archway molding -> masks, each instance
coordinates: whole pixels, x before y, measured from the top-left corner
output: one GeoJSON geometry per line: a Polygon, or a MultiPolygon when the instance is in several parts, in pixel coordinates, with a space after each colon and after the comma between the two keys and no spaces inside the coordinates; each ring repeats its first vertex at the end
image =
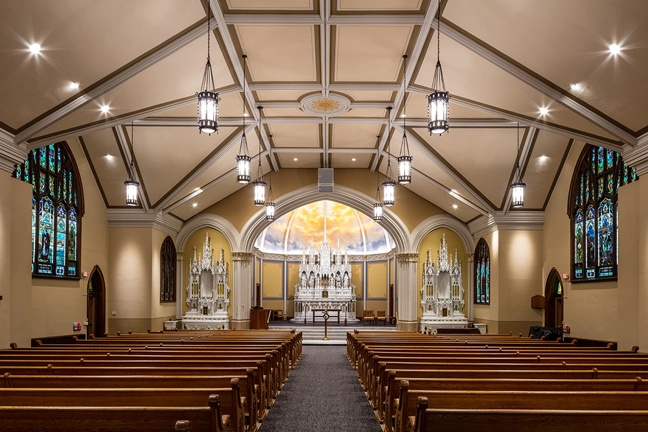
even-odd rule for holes
{"type": "Polygon", "coordinates": [[[421,244],[425,237],[431,232],[436,229],[443,228],[449,229],[455,232],[461,239],[464,245],[466,252],[472,254],[475,248],[475,241],[467,226],[464,223],[449,215],[440,214],[429,217],[420,223],[413,231],[411,236],[413,249],[412,252],[418,253],[421,244]]]}
{"type": "Polygon", "coordinates": [[[191,236],[197,231],[204,228],[211,228],[216,230],[223,234],[228,240],[231,250],[234,251],[239,248],[240,234],[230,222],[224,218],[218,215],[205,213],[199,215],[184,223],[176,238],[176,250],[180,252],[184,251],[186,243],[191,236]]]}
{"type": "MultiPolygon", "coordinates": [[[[339,185],[335,185],[335,192],[329,193],[318,192],[318,187],[315,183],[283,195],[275,200],[275,218],[278,218],[291,211],[316,201],[328,200],[337,202],[348,206],[372,218],[373,212],[374,199],[354,189],[339,185]]],[[[389,209],[385,209],[381,226],[389,233],[395,244],[396,253],[410,252],[410,232],[399,217],[389,209]]],[[[272,222],[265,220],[265,209],[261,209],[253,215],[243,228],[241,234],[240,252],[252,252],[257,238],[272,222]]]]}

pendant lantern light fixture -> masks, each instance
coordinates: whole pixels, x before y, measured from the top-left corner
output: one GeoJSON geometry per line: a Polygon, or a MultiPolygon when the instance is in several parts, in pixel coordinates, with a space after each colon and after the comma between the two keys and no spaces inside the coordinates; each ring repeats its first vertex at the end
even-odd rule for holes
{"type": "MultiPolygon", "coordinates": [[[[261,160],[261,143],[259,139],[258,154],[258,162],[257,179],[253,182],[254,192],[254,206],[263,206],[265,202],[265,197],[266,183],[263,179],[262,167],[261,160]]],[[[261,128],[261,115],[259,115],[259,128],[261,128]]],[[[260,106],[256,108],[258,108],[260,113],[263,108],[264,107],[260,106]]]]}
{"type": "Polygon", "coordinates": [[[244,72],[242,102],[243,100],[243,132],[240,145],[239,153],[236,157],[238,169],[237,181],[241,184],[248,184],[251,179],[250,171],[251,163],[251,159],[249,155],[246,134],[245,128],[246,124],[245,113],[246,115],[246,107],[245,103],[246,97],[246,63],[247,55],[243,55],[243,68],[244,72]]]}
{"type": "Polygon", "coordinates": [[[211,14],[208,1],[208,48],[207,59],[200,91],[197,95],[198,97],[198,124],[200,133],[206,133],[210,135],[218,130],[218,110],[219,94],[214,91],[215,87],[212,69],[210,59],[211,21],[211,14]]]}
{"type": "Polygon", "coordinates": [[[134,158],[134,131],[133,122],[131,122],[131,159],[130,164],[129,175],[128,179],[124,183],[126,190],[126,206],[138,206],[138,197],[139,183],[133,179],[134,166],[133,162],[134,158]]]}
{"type": "MultiPolygon", "coordinates": [[[[390,162],[391,158],[390,151],[390,144],[388,144],[387,152],[388,158],[388,162],[387,166],[385,179],[382,184],[383,190],[383,203],[385,207],[390,207],[394,205],[395,197],[395,190],[396,182],[392,178],[391,166],[390,162]]],[[[388,120],[390,118],[392,107],[387,107],[388,113],[388,120]]],[[[387,132],[389,140],[389,132],[391,129],[391,125],[389,120],[387,132]]]]}
{"type": "Polygon", "coordinates": [[[437,61],[432,86],[432,92],[428,97],[428,129],[431,134],[442,134],[449,129],[449,93],[446,89],[440,59],[440,27],[441,23],[440,14],[440,8],[439,6],[437,20],[438,24],[437,33],[437,61]]]}
{"type": "Polygon", "coordinates": [[[270,175],[269,186],[269,190],[267,199],[265,203],[266,213],[266,220],[270,221],[274,221],[275,215],[275,205],[273,197],[272,189],[271,174],[270,175]]]}
{"type": "Polygon", "coordinates": [[[412,157],[410,154],[407,136],[406,133],[406,67],[407,55],[403,55],[403,136],[399,155],[397,159],[398,163],[398,183],[403,185],[411,183],[411,171],[412,157]]]}
{"type": "Polygon", "coordinates": [[[517,129],[517,147],[518,153],[517,172],[518,182],[511,184],[512,202],[512,208],[520,208],[524,206],[524,193],[526,185],[522,180],[522,176],[520,171],[519,160],[521,156],[520,153],[519,126],[518,122],[517,129]]]}
{"type": "Polygon", "coordinates": [[[376,200],[374,204],[373,215],[373,220],[376,222],[381,222],[383,217],[383,204],[381,201],[380,196],[380,192],[379,173],[377,176],[377,185],[376,200]]]}

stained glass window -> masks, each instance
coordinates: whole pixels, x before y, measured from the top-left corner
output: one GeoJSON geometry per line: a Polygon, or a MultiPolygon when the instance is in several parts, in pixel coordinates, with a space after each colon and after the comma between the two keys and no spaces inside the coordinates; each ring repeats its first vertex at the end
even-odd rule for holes
{"type": "Polygon", "coordinates": [[[475,304],[490,304],[490,254],[488,245],[483,238],[479,240],[476,248],[474,257],[475,263],[475,304]]]}
{"type": "Polygon", "coordinates": [[[167,236],[162,245],[161,250],[160,264],[161,268],[160,285],[160,302],[174,302],[176,298],[175,281],[176,283],[176,250],[172,238],[167,236]]]}
{"type": "Polygon", "coordinates": [[[76,164],[66,143],[56,143],[31,151],[24,163],[16,166],[13,176],[33,185],[32,210],[32,274],[37,276],[56,277],[73,277],[78,278],[80,241],[78,237],[80,229],[80,217],[83,213],[83,194],[76,164]]]}
{"type": "Polygon", "coordinates": [[[617,278],[617,263],[618,259],[617,236],[618,221],[617,202],[618,188],[638,179],[634,168],[627,167],[619,153],[599,147],[586,146],[575,171],[570,194],[570,215],[572,223],[572,281],[608,280],[617,278]]]}

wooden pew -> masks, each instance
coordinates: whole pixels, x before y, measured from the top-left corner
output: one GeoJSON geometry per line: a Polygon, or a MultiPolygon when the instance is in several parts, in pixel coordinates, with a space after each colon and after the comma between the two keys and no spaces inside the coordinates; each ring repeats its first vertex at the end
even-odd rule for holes
{"type": "Polygon", "coordinates": [[[167,407],[171,406],[186,407],[208,407],[206,402],[211,394],[218,394],[223,416],[223,426],[228,422],[234,432],[244,432],[244,418],[238,379],[231,379],[231,388],[203,389],[189,389],[181,388],[159,389],[136,388],[104,389],[67,389],[29,388],[25,389],[7,388],[0,389],[0,406],[5,407],[108,407],[112,406],[147,407],[167,407]]]}
{"type": "Polygon", "coordinates": [[[410,421],[410,432],[517,432],[581,432],[585,430],[589,432],[630,431],[643,432],[648,431],[648,410],[556,410],[490,409],[429,409],[426,397],[421,397],[418,402],[415,418],[410,421]]]}
{"type": "Polygon", "coordinates": [[[404,432],[412,428],[407,426],[412,424],[416,414],[417,401],[419,397],[427,397],[429,406],[435,409],[464,409],[468,410],[489,409],[514,409],[531,410],[536,409],[559,410],[644,410],[648,405],[648,392],[637,391],[631,392],[579,391],[461,391],[409,390],[409,383],[405,380],[401,386],[401,390],[398,401],[395,407],[395,432],[404,432]]]}
{"type": "Polygon", "coordinates": [[[101,375],[72,375],[68,376],[54,375],[13,375],[5,372],[3,382],[5,388],[55,388],[59,389],[88,388],[100,389],[133,388],[159,388],[163,389],[178,388],[190,389],[195,388],[222,388],[231,385],[232,379],[237,379],[241,390],[241,403],[248,418],[249,432],[256,431],[259,418],[259,403],[254,382],[254,373],[253,369],[247,369],[246,375],[236,376],[202,376],[180,375],[171,376],[157,375],[133,375],[129,376],[101,375]]]}
{"type": "Polygon", "coordinates": [[[5,432],[98,432],[122,432],[127,431],[152,432],[169,431],[173,429],[177,432],[226,432],[226,425],[230,418],[222,414],[219,395],[210,395],[207,407],[146,407],[118,406],[104,407],[26,406],[0,406],[1,429],[5,432]],[[179,418],[184,420],[178,424],[179,418]]]}

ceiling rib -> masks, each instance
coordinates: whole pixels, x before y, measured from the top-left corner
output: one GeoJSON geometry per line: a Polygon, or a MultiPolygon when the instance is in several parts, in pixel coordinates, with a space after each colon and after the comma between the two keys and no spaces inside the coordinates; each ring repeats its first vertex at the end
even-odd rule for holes
{"type": "MultiPolygon", "coordinates": [[[[413,134],[408,134],[408,141],[415,144],[419,149],[443,171],[467,191],[476,202],[486,210],[492,214],[494,214],[495,210],[492,206],[481,197],[477,192],[473,190],[472,186],[465,181],[459,176],[434,154],[429,150],[426,144],[420,142],[413,134]]],[[[396,124],[392,124],[396,132],[403,133],[403,126],[396,124]]]]}
{"type": "MultiPolygon", "coordinates": [[[[264,24],[287,25],[318,25],[323,23],[322,14],[324,10],[324,6],[320,0],[320,15],[310,14],[223,14],[226,24],[264,24]]],[[[367,15],[360,14],[346,15],[331,15],[330,10],[330,1],[326,0],[327,9],[326,14],[330,25],[423,25],[424,21],[424,16],[420,15],[403,15],[387,14],[379,15],[375,14],[367,15]]]]}
{"type": "MultiPolygon", "coordinates": [[[[466,33],[447,20],[443,20],[444,24],[441,29],[442,33],[461,45],[538,91],[585,118],[626,143],[635,146],[638,140],[633,135],[618,125],[563,93],[548,83],[534,75],[525,69],[500,55],[491,47],[473,36],[466,33]]],[[[438,25],[436,18],[433,24],[438,25]]]]}
{"type": "Polygon", "coordinates": [[[428,183],[434,186],[458,200],[479,213],[483,215],[488,215],[488,212],[457,193],[452,191],[452,189],[448,188],[444,185],[437,181],[429,177],[422,172],[412,167],[412,173],[414,174],[428,183]]]}
{"type": "MultiPolygon", "coordinates": [[[[394,108],[389,113],[392,123],[395,119],[398,111],[405,98],[405,93],[413,75],[415,68],[414,66],[418,64],[421,55],[427,38],[431,30],[431,25],[434,20],[435,15],[439,6],[439,0],[431,0],[428,6],[421,29],[418,35],[416,42],[408,59],[410,67],[406,71],[404,78],[405,82],[405,89],[401,86],[398,87],[396,96],[392,105],[394,108]]],[[[379,155],[382,153],[387,141],[390,131],[386,131],[382,135],[378,147],[379,155]]],[[[376,171],[380,158],[376,157],[373,161],[371,168],[372,171],[376,171]]]]}
{"type": "MultiPolygon", "coordinates": [[[[29,140],[27,147],[30,150],[52,142],[57,142],[72,138],[100,130],[135,121],[160,113],[193,104],[197,104],[196,95],[192,96],[168,103],[154,106],[123,115],[109,118],[104,121],[95,122],[69,129],[42,136],[29,140]]],[[[241,90],[241,87],[231,87],[219,91],[219,95],[223,95],[241,90]]],[[[193,118],[193,126],[197,126],[197,117],[193,118]]],[[[220,121],[218,125],[223,125],[220,121]]]]}
{"type": "MultiPolygon", "coordinates": [[[[133,154],[128,144],[128,141],[123,131],[122,127],[117,126],[112,128],[117,138],[118,144],[120,147],[123,155],[125,155],[127,159],[125,162],[128,170],[130,170],[130,163],[133,159],[133,154]]],[[[147,200],[143,192],[143,181],[139,178],[137,170],[133,168],[132,173],[133,180],[140,183],[141,187],[138,188],[139,201],[142,206],[143,210],[147,213],[151,212],[150,211],[147,200]]]]}
{"type": "MultiPolygon", "coordinates": [[[[207,30],[207,19],[205,22],[196,25],[171,38],[170,42],[162,44],[160,48],[156,49],[117,72],[112,73],[110,77],[99,84],[93,84],[87,91],[21,131],[16,135],[15,142],[18,145],[26,141],[34,135],[50,126],[84,105],[92,101],[123,83],[197,39],[205,34],[207,30]]],[[[211,24],[216,26],[216,21],[212,19],[211,24]]]]}
{"type": "MultiPolygon", "coordinates": [[[[163,199],[156,204],[155,208],[163,208],[169,204],[178,194],[183,189],[202,174],[215,163],[233,146],[241,139],[243,132],[243,127],[238,132],[232,135],[229,140],[220,145],[217,151],[206,161],[201,165],[190,175],[180,183],[163,199]]],[[[254,124],[247,124],[244,130],[246,134],[253,130],[257,126],[254,124]]]]}
{"type": "MultiPolygon", "coordinates": [[[[241,66],[239,57],[226,24],[219,2],[216,0],[209,0],[212,13],[217,23],[217,29],[221,37],[224,46],[230,59],[235,74],[239,83],[243,84],[246,80],[241,66]]],[[[256,108],[257,104],[252,94],[252,90],[246,81],[245,84],[246,90],[244,96],[251,108],[253,118],[258,124],[260,117],[260,112],[256,108]]],[[[265,128],[259,126],[259,133],[263,142],[264,148],[271,149],[270,141],[266,133],[265,128]]],[[[274,171],[278,171],[279,167],[275,158],[270,153],[270,161],[274,171]]]]}
{"type": "MultiPolygon", "coordinates": [[[[518,164],[516,167],[514,176],[513,181],[518,181],[517,175],[517,166],[519,166],[522,173],[528,162],[531,155],[531,150],[536,139],[538,134],[538,129],[534,128],[529,128],[526,138],[522,146],[519,158],[518,164]]],[[[511,206],[512,197],[511,188],[511,183],[507,187],[506,196],[506,200],[503,206],[502,210],[506,215],[509,211],[511,206]]],[[[521,178],[518,180],[522,180],[521,178]]]]}

